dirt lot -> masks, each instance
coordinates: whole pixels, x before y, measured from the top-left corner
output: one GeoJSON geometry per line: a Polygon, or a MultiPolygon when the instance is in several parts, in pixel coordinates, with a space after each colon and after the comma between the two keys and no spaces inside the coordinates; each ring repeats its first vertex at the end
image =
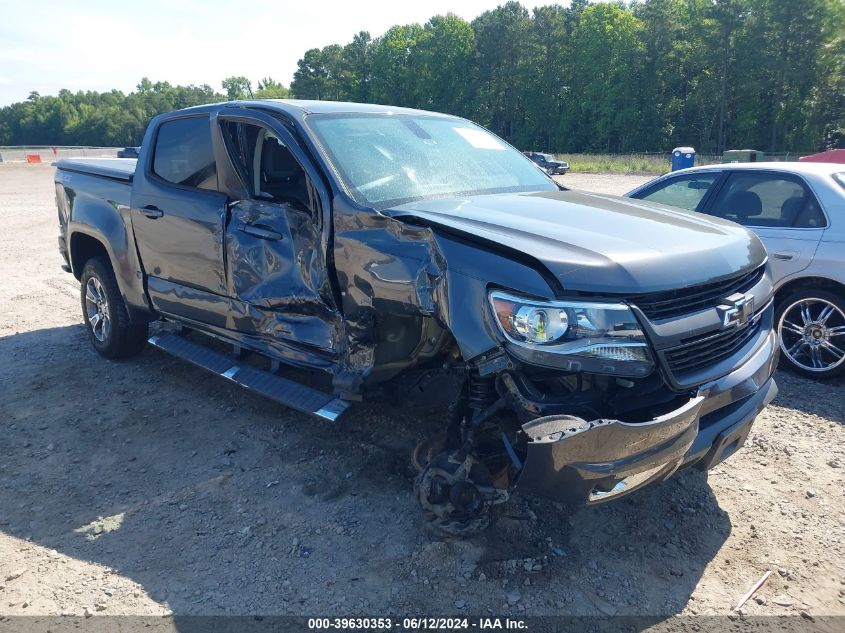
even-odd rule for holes
{"type": "MultiPolygon", "coordinates": [[[[77,282],[60,268],[50,167],[0,165],[0,482],[0,614],[229,614],[436,615],[440,614],[605,615],[726,614],[766,569],[774,574],[744,609],[749,614],[845,614],[845,383],[819,384],[780,372],[780,397],[758,420],[746,447],[708,475],[693,471],[616,503],[566,514],[553,505],[516,498],[495,529],[469,542],[432,541],[422,529],[413,497],[408,457],[414,442],[442,420],[443,409],[425,404],[362,405],[340,426],[319,423],[234,387],[151,348],[130,362],[106,362],[95,355],[82,330],[77,282]]],[[[646,180],[645,176],[569,175],[562,181],[574,187],[619,194],[646,180]]]]}

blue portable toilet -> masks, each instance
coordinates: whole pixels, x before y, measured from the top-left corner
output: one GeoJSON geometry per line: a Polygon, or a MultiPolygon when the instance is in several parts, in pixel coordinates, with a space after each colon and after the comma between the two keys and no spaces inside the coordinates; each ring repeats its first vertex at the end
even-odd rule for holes
{"type": "Polygon", "coordinates": [[[671,164],[671,171],[692,167],[694,166],[696,152],[694,148],[690,147],[677,147],[672,151],[671,164]]]}

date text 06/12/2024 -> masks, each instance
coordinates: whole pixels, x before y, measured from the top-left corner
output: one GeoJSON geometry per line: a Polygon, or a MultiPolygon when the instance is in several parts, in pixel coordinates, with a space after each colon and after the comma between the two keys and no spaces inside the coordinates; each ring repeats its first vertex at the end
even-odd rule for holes
{"type": "Polygon", "coordinates": [[[401,620],[390,618],[312,618],[308,620],[308,628],[312,630],[389,630],[393,629],[414,631],[435,630],[527,630],[527,624],[524,620],[507,618],[487,617],[474,619],[468,618],[447,618],[419,617],[405,618],[401,620]]]}

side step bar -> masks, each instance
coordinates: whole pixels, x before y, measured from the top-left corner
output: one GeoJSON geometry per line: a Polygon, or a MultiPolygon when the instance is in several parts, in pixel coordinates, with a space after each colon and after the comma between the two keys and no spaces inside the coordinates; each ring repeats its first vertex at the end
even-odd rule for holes
{"type": "Polygon", "coordinates": [[[245,388],[293,409],[335,422],[349,407],[349,402],[290,380],[272,373],[257,369],[174,334],[168,333],[160,333],[149,338],[148,343],[166,352],[234,382],[245,388]]]}

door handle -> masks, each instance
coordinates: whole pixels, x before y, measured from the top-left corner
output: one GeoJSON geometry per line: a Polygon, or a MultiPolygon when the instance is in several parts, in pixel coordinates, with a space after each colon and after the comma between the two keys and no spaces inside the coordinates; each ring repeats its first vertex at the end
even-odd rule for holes
{"type": "Polygon", "coordinates": [[[242,232],[261,239],[272,240],[281,240],[283,236],[277,232],[260,226],[248,224],[239,224],[238,229],[242,232]]]}
{"type": "Polygon", "coordinates": [[[162,217],[165,213],[160,209],[153,205],[148,205],[140,209],[141,213],[147,217],[151,219],[156,219],[162,217]]]}
{"type": "Polygon", "coordinates": [[[797,257],[798,253],[794,251],[779,251],[772,254],[773,258],[780,260],[787,261],[793,260],[797,257]]]}

